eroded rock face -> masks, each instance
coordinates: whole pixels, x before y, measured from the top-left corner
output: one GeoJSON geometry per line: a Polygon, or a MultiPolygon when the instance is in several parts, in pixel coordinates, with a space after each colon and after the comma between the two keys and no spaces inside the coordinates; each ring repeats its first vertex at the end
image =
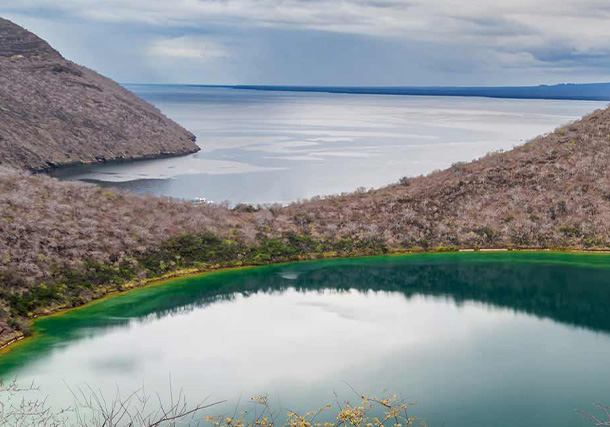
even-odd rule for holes
{"type": "Polygon", "coordinates": [[[47,170],[62,165],[185,154],[198,151],[194,135],[163,115],[159,110],[111,80],[93,71],[65,59],[45,41],[21,27],[0,17],[0,164],[35,170],[47,170]]]}

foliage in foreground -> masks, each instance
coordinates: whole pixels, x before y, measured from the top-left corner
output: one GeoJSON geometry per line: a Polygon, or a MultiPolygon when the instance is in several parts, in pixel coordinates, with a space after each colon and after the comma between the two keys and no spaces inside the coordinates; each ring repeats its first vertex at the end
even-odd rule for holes
{"type": "Polygon", "coordinates": [[[599,403],[594,404],[594,406],[597,411],[604,414],[601,419],[596,414],[591,413],[579,410],[577,412],[583,415],[585,419],[589,420],[596,426],[610,426],[610,406],[606,406],[599,403]]]}
{"type": "MultiPolygon", "coordinates": [[[[362,395],[353,389],[358,402],[340,401],[335,396],[335,402],[305,413],[300,413],[283,408],[273,409],[266,395],[253,397],[249,400],[255,405],[246,411],[237,406],[228,415],[206,415],[227,401],[204,402],[189,404],[183,391],[174,392],[170,381],[169,398],[164,400],[158,393],[148,393],[142,388],[122,397],[117,389],[115,398],[109,399],[100,392],[88,387],[84,389],[70,390],[73,397],[72,406],[59,410],[52,408],[34,385],[22,388],[16,380],[4,384],[0,379],[0,426],[12,427],[175,427],[179,426],[236,427],[391,427],[428,426],[425,422],[409,415],[411,408],[415,405],[393,395],[379,398],[362,395]]],[[[596,426],[610,426],[610,407],[595,403],[594,408],[604,417],[580,410],[575,411],[596,426]]]]}
{"type": "Polygon", "coordinates": [[[273,410],[266,395],[250,398],[255,407],[250,410],[241,410],[237,406],[229,415],[213,416],[204,414],[225,401],[189,405],[182,391],[176,393],[170,388],[170,397],[166,402],[156,394],[147,394],[143,388],[123,397],[117,392],[115,399],[109,400],[100,392],[89,388],[72,391],[73,403],[71,407],[56,411],[48,405],[46,398],[39,398],[40,391],[32,385],[22,389],[15,380],[7,384],[0,383],[0,425],[10,427],[146,427],[155,427],[159,426],[174,427],[179,425],[221,427],[404,427],[414,425],[418,420],[407,413],[412,404],[398,399],[396,395],[382,398],[358,396],[358,404],[352,404],[348,401],[340,402],[337,398],[334,405],[328,404],[322,408],[302,414],[282,409],[273,410]],[[322,415],[326,421],[317,421],[322,415]]]}
{"type": "Polygon", "coordinates": [[[413,404],[398,399],[396,395],[383,398],[370,397],[359,395],[359,403],[353,405],[348,401],[340,402],[336,400],[335,405],[329,404],[317,410],[310,411],[304,414],[288,411],[282,424],[277,422],[282,416],[281,411],[274,411],[269,404],[267,396],[259,396],[250,398],[256,405],[253,414],[248,411],[235,412],[233,416],[211,416],[205,417],[206,421],[211,423],[215,427],[274,427],[278,426],[289,427],[337,427],[341,426],[362,427],[404,427],[414,425],[418,419],[409,415],[409,409],[413,404]],[[326,421],[317,421],[322,414],[326,416],[326,421]],[[329,415],[332,411],[336,411],[336,415],[329,415]]]}

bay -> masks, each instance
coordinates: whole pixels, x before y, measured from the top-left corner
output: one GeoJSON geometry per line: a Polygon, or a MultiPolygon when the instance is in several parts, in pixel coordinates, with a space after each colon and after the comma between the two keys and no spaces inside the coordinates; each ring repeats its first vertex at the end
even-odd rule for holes
{"type": "Polygon", "coordinates": [[[63,179],[90,181],[105,186],[141,193],[190,199],[203,198],[216,202],[287,203],[295,200],[356,190],[360,187],[377,188],[399,180],[402,176],[414,176],[445,168],[458,161],[469,161],[496,150],[506,150],[606,106],[605,102],[585,101],[508,99],[285,92],[212,87],[169,85],[128,85],[129,89],[158,107],[167,115],[194,133],[202,151],[191,156],[114,164],[101,164],[58,170],[53,175],[63,179]]]}

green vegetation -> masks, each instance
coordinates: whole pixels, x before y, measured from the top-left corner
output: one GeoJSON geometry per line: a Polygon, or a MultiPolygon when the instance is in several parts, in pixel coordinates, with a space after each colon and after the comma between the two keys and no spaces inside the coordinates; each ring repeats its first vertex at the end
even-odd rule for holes
{"type": "MultiPolygon", "coordinates": [[[[111,291],[121,291],[128,282],[159,277],[181,270],[194,269],[202,271],[225,267],[264,265],[283,262],[338,256],[375,255],[387,253],[389,247],[380,239],[353,240],[348,238],[331,241],[317,240],[308,235],[285,233],[280,237],[269,237],[259,234],[252,244],[237,232],[231,233],[233,237],[224,239],[212,233],[206,232],[197,234],[183,234],[169,239],[158,246],[145,251],[133,254],[111,263],[102,263],[87,259],[77,267],[62,264],[53,266],[50,279],[35,286],[18,283],[14,290],[2,289],[0,297],[9,302],[11,324],[26,333],[24,318],[39,314],[50,308],[75,307],[111,291]]],[[[4,275],[0,275],[0,282],[10,280],[4,275]]],[[[438,248],[444,252],[452,248],[438,248]]]]}

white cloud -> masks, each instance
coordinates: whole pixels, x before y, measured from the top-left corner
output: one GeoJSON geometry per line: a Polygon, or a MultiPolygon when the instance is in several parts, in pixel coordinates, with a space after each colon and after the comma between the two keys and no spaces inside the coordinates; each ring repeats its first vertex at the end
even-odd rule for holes
{"type": "MultiPolygon", "coordinates": [[[[575,76],[577,80],[604,78],[610,61],[610,3],[606,0],[301,0],[22,0],[16,1],[0,0],[0,13],[93,24],[102,27],[114,24],[151,37],[143,51],[151,58],[183,58],[194,64],[198,61],[223,63],[233,67],[235,73],[260,73],[283,65],[269,66],[253,52],[266,49],[270,42],[264,34],[273,34],[275,44],[281,45],[278,39],[299,32],[315,31],[331,38],[337,35],[354,37],[354,46],[363,39],[387,44],[389,52],[371,55],[390,64],[396,64],[389,49],[398,45],[422,46],[429,50],[412,59],[426,75],[425,67],[446,72],[450,80],[457,69],[498,75],[502,69],[535,71],[545,79],[548,72],[562,72],[555,78],[562,79],[567,75],[575,76]],[[226,39],[236,44],[225,43],[226,39]]],[[[312,63],[319,59],[317,52],[327,49],[325,42],[316,37],[319,49],[308,50],[312,63]]],[[[304,52],[310,43],[300,38],[294,48],[304,52]]],[[[282,45],[277,57],[290,53],[290,48],[282,45]]],[[[207,71],[223,75],[227,71],[208,67],[207,71]]]]}
{"type": "Polygon", "coordinates": [[[205,61],[210,60],[226,58],[230,56],[226,47],[214,40],[210,40],[205,38],[193,36],[183,36],[167,39],[160,39],[153,42],[149,50],[149,54],[153,56],[199,60],[205,61]]]}
{"type": "Polygon", "coordinates": [[[163,26],[183,26],[204,28],[209,25],[248,26],[312,29],[382,36],[407,36],[419,39],[440,41],[475,40],[480,43],[499,44],[515,38],[520,42],[538,43],[552,40],[565,42],[575,48],[589,49],[606,45],[610,40],[610,6],[606,0],[513,0],[509,1],[451,0],[95,0],[23,0],[18,4],[0,8],[18,12],[31,12],[43,10],[53,10],[82,17],[86,19],[108,22],[132,22],[163,26]]]}

